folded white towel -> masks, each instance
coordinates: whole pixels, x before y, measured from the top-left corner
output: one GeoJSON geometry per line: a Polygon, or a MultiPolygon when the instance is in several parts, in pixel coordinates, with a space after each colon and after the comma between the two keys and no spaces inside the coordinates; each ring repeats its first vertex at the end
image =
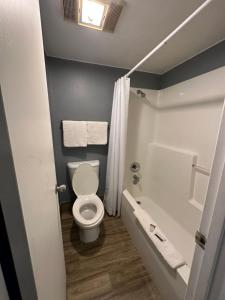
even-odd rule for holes
{"type": "Polygon", "coordinates": [[[88,122],[88,126],[87,124],[88,130],[88,143],[89,145],[93,144],[98,145],[105,145],[107,144],[107,140],[108,132],[107,134],[108,128],[108,122],[88,122]]]}
{"type": "Polygon", "coordinates": [[[87,122],[85,121],[63,121],[63,132],[64,146],[67,147],[87,147],[87,122]]]}
{"type": "Polygon", "coordinates": [[[164,259],[172,269],[176,269],[181,266],[185,264],[185,262],[181,254],[177,251],[173,245],[167,238],[164,233],[160,230],[158,226],[148,213],[140,207],[138,207],[133,213],[138,220],[141,225],[146,233],[160,253],[164,259]]]}

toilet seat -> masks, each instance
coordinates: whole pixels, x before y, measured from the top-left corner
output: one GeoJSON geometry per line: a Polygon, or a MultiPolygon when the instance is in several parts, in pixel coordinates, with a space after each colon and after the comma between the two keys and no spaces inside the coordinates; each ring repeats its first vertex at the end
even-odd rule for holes
{"type": "Polygon", "coordinates": [[[74,201],[72,212],[73,210],[73,215],[77,224],[81,226],[82,227],[92,227],[98,224],[102,219],[104,215],[104,208],[103,204],[101,200],[97,195],[93,194],[91,195],[87,195],[78,197],[75,202],[74,201]],[[90,219],[85,218],[82,214],[81,209],[85,207],[85,205],[88,210],[91,205],[93,209],[93,205],[96,209],[96,211],[94,217],[90,219]]]}
{"type": "Polygon", "coordinates": [[[72,185],[74,192],[77,196],[77,198],[74,203],[72,208],[73,214],[75,221],[81,228],[86,229],[90,229],[99,225],[103,218],[104,214],[104,207],[102,202],[100,198],[96,194],[99,184],[98,177],[96,173],[91,165],[87,163],[81,163],[73,174],[72,185]]]}

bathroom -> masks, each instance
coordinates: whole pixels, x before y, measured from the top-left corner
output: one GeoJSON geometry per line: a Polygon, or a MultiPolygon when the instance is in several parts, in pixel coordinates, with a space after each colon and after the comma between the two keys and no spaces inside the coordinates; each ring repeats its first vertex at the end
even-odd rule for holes
{"type": "Polygon", "coordinates": [[[0,0],[0,164],[1,200],[0,223],[1,234],[0,247],[0,299],[45,300],[101,300],[105,299],[122,300],[134,299],[147,300],[225,300],[225,272],[223,267],[225,257],[224,220],[225,214],[224,191],[225,169],[225,114],[224,110],[225,88],[225,4],[223,0],[159,1],[111,0],[22,0],[18,2],[0,0]],[[93,20],[100,15],[97,6],[101,12],[101,20],[97,26],[93,20]],[[85,19],[85,6],[90,6],[85,19]]]}

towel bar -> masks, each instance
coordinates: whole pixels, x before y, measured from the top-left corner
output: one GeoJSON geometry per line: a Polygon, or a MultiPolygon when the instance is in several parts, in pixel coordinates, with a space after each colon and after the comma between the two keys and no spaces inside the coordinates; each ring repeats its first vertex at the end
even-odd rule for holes
{"type": "Polygon", "coordinates": [[[195,170],[195,171],[207,176],[211,175],[210,174],[210,170],[195,164],[192,165],[192,166],[195,170]]]}

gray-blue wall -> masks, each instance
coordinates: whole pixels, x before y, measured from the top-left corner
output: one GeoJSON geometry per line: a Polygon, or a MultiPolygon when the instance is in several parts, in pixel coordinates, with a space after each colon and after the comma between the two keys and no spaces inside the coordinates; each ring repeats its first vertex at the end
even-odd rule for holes
{"type": "MultiPolygon", "coordinates": [[[[110,122],[114,83],[122,75],[126,74],[127,70],[122,69],[77,62],[54,58],[46,57],[46,64],[48,84],[50,107],[53,135],[57,179],[59,184],[64,183],[68,186],[68,191],[60,195],[60,201],[71,201],[75,198],[71,190],[66,164],[69,161],[91,160],[98,159],[100,162],[100,182],[98,194],[101,198],[104,193],[107,156],[108,149],[107,146],[89,146],[86,148],[64,148],[62,140],[62,129],[60,128],[61,120],[77,120],[100,121],[106,121],[110,122]]],[[[140,88],[159,89],[160,85],[159,76],[142,72],[136,72],[131,79],[131,86],[140,88]]]]}
{"type": "Polygon", "coordinates": [[[225,41],[223,41],[203,52],[180,65],[174,68],[161,76],[161,84],[160,88],[162,89],[178,83],[200,75],[213,70],[220,67],[225,66],[225,41]]]}

